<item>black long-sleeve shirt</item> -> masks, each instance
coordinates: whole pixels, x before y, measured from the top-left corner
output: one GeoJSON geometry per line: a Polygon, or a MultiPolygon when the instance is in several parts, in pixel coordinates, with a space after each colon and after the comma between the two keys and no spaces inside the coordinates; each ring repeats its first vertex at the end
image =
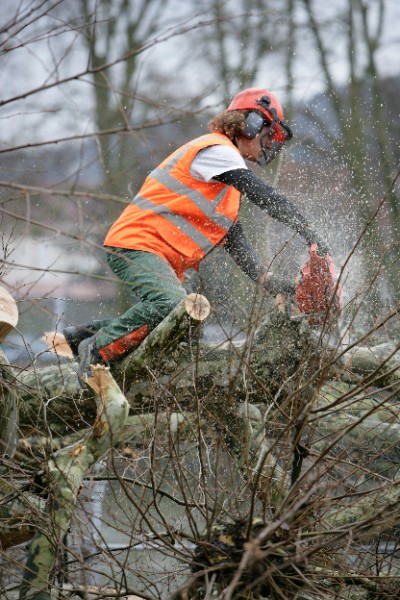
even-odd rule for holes
{"type": "MultiPolygon", "coordinates": [[[[289,227],[304,237],[308,244],[317,243],[320,254],[330,254],[326,244],[319,238],[305,218],[290,200],[255,176],[253,172],[247,169],[236,169],[219,175],[213,178],[236,188],[252,202],[267,212],[270,216],[289,227]]],[[[224,247],[243,271],[253,280],[257,280],[263,270],[255,250],[245,235],[239,221],[231,227],[225,239],[224,247]]]]}

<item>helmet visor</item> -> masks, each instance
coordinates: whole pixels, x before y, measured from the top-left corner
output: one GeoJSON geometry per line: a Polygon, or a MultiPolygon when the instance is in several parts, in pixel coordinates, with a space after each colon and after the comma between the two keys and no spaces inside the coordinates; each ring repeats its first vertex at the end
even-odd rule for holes
{"type": "Polygon", "coordinates": [[[271,123],[265,122],[267,128],[266,132],[262,134],[262,143],[267,147],[272,141],[277,142],[283,144],[290,140],[293,136],[291,129],[282,121],[278,119],[274,119],[271,123]]]}
{"type": "Polygon", "coordinates": [[[293,136],[291,129],[282,121],[276,118],[270,123],[266,123],[267,129],[260,137],[260,143],[266,165],[269,163],[275,158],[287,141],[289,141],[293,136]]]}

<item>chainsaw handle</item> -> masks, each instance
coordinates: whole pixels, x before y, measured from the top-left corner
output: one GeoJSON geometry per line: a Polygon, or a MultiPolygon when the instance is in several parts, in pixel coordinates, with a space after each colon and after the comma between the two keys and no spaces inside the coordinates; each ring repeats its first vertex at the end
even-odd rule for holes
{"type": "Polygon", "coordinates": [[[314,242],[310,244],[310,256],[318,256],[323,257],[330,256],[330,251],[328,247],[325,243],[321,242],[314,242]]]}

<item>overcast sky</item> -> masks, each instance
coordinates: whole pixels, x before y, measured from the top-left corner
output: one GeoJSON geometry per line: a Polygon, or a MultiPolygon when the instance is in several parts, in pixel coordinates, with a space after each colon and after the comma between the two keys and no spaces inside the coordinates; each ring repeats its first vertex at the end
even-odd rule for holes
{"type": "MultiPolygon", "coordinates": [[[[0,141],[2,145],[12,143],[48,139],[55,136],[76,132],[83,133],[94,129],[91,114],[91,98],[93,91],[88,76],[85,83],[74,83],[15,102],[0,106],[0,141]]],[[[56,77],[61,78],[76,74],[83,70],[88,60],[76,31],[66,32],[66,28],[62,27],[58,35],[40,42],[30,43],[20,50],[0,54],[0,73],[1,97],[5,99],[21,94],[47,83],[56,77]],[[57,48],[62,45],[68,51],[57,57],[57,48]]],[[[165,73],[171,73],[170,85],[182,90],[182,105],[193,95],[201,94],[210,82],[205,63],[200,65],[195,61],[202,49],[185,47],[190,37],[186,35],[171,38],[154,46],[141,55],[141,67],[137,82],[145,87],[148,72],[156,65],[165,73]],[[182,54],[186,58],[182,65],[182,54]]],[[[382,74],[397,75],[400,69],[400,4],[399,0],[383,0],[385,7],[385,45],[378,53],[379,69],[382,74]]],[[[325,83],[316,56],[305,38],[296,51],[298,55],[295,65],[294,92],[296,97],[303,101],[321,91],[325,83]]],[[[171,27],[189,26],[199,22],[203,24],[213,15],[205,13],[199,14],[200,4],[197,0],[175,0],[163,33],[169,31],[171,27]]],[[[267,56],[256,79],[256,84],[267,87],[279,94],[284,95],[287,73],[278,55],[267,56]]],[[[338,35],[337,39],[324,38],[330,48],[330,63],[337,81],[345,84],[348,77],[348,59],[345,46],[338,35]]],[[[333,19],[341,5],[347,5],[348,0],[336,0],[330,3],[325,0],[312,0],[318,18],[333,19]]],[[[31,39],[41,28],[39,20],[36,24],[22,29],[7,45],[31,39]]],[[[6,22],[10,12],[15,10],[15,2],[3,0],[3,10],[0,16],[1,22],[6,22]]],[[[374,28],[379,0],[364,0],[370,8],[370,21],[374,28]]],[[[241,3],[234,0],[227,0],[226,6],[234,11],[240,9],[241,3]]],[[[298,22],[304,21],[305,16],[299,0],[296,5],[298,22]]],[[[34,0],[23,0],[17,5],[29,7],[35,4],[34,0]]],[[[205,104],[210,104],[216,99],[212,96],[205,98],[205,104]]],[[[3,42],[7,35],[6,31],[0,38],[3,42]]],[[[56,4],[56,0],[49,0],[48,5],[56,4]]],[[[53,26],[63,24],[53,20],[53,26]]],[[[115,0],[116,7],[120,0],[115,0]]]]}

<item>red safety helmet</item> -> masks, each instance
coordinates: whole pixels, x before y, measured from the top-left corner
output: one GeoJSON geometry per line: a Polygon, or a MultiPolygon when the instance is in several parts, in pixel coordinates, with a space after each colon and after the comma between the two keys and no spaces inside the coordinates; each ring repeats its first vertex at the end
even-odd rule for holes
{"type": "Polygon", "coordinates": [[[286,142],[290,140],[293,136],[292,132],[288,125],[283,122],[283,109],[279,101],[274,94],[263,88],[254,88],[246,89],[238,93],[233,99],[227,109],[227,111],[241,110],[249,113],[246,117],[244,128],[242,135],[250,139],[256,137],[265,127],[269,127],[260,138],[260,144],[266,165],[272,161],[277,155],[286,142]]]}
{"type": "Polygon", "coordinates": [[[266,89],[262,88],[252,87],[244,90],[238,93],[232,100],[227,109],[228,111],[239,110],[255,110],[263,114],[270,122],[276,117],[282,121],[284,117],[283,108],[276,96],[266,89]],[[261,103],[260,105],[260,100],[264,97],[269,98],[269,104],[261,103]]]}

